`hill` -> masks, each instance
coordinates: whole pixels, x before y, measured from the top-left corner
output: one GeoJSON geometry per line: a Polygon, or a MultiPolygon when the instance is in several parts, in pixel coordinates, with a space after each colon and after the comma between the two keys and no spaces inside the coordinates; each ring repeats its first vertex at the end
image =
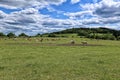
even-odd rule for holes
{"type": "MultiPolygon", "coordinates": [[[[47,33],[43,35],[48,35],[48,37],[59,37],[58,34],[60,35],[65,34],[76,34],[81,37],[91,38],[98,39],[103,39],[107,40],[105,39],[114,40],[120,40],[120,30],[118,30],[110,29],[101,27],[99,28],[76,28],[68,29],[61,31],[51,33],[47,33]]],[[[64,37],[66,36],[62,36],[60,37],[64,37]]]]}

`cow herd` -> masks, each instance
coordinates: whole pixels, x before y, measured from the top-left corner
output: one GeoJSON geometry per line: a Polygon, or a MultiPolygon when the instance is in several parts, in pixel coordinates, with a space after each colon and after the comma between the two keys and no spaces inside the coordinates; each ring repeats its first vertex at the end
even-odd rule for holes
{"type": "MultiPolygon", "coordinates": [[[[68,39],[62,38],[4,38],[4,40],[8,40],[19,41],[27,41],[31,42],[29,41],[36,42],[42,42],[40,43],[45,42],[50,42],[53,41],[51,42],[56,41],[62,41],[60,42],[65,41],[66,41],[67,43],[68,39]]],[[[69,43],[74,45],[75,43],[76,45],[76,41],[73,39],[69,39],[69,43]]],[[[89,43],[86,41],[81,41],[82,46],[83,45],[87,45],[89,43]]]]}

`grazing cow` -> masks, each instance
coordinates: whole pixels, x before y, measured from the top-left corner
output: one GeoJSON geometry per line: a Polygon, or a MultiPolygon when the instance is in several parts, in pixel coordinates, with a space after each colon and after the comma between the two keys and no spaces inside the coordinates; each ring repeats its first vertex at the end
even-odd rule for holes
{"type": "Polygon", "coordinates": [[[42,39],[41,37],[40,42],[43,42],[43,38],[42,39]]]}
{"type": "Polygon", "coordinates": [[[18,38],[13,38],[14,41],[18,40],[16,39],[18,38]]]}
{"type": "Polygon", "coordinates": [[[35,40],[37,43],[39,41],[36,37],[35,40]]]}
{"type": "Polygon", "coordinates": [[[87,45],[88,44],[87,41],[80,42],[84,45],[87,45]]]}
{"type": "Polygon", "coordinates": [[[26,40],[31,41],[31,39],[29,38],[26,40]]]}
{"type": "Polygon", "coordinates": [[[49,39],[45,39],[48,41],[49,41],[49,39]]]}
{"type": "Polygon", "coordinates": [[[55,39],[50,39],[53,41],[55,41],[55,39]]]}
{"type": "Polygon", "coordinates": [[[70,41],[71,44],[75,44],[75,41],[73,40],[70,41]]]}

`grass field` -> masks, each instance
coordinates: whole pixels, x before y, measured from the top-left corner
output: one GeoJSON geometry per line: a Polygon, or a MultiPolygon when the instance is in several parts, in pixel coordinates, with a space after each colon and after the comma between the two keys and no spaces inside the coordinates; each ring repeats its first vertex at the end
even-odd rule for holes
{"type": "Polygon", "coordinates": [[[16,39],[18,40],[9,39],[3,40],[5,39],[0,40],[0,80],[120,80],[120,41],[100,40],[93,40],[81,38],[74,38],[76,42],[76,44],[80,44],[84,40],[88,42],[88,44],[94,44],[97,46],[65,46],[51,45],[54,44],[69,44],[70,39],[72,38],[60,38],[59,40],[51,41],[46,41],[46,40],[41,43],[37,42],[33,39],[30,41],[23,39],[16,39]]]}

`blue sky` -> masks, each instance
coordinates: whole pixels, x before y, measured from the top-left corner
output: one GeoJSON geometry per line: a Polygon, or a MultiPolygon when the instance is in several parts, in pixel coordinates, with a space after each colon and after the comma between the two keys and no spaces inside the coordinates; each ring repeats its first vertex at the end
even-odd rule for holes
{"type": "Polygon", "coordinates": [[[92,27],[90,28],[99,27],[105,27],[120,30],[120,0],[28,0],[30,1],[24,0],[5,0],[0,1],[0,32],[9,33],[9,32],[13,32],[16,34],[25,33],[29,35],[34,35],[38,33],[47,33],[55,31],[58,31],[75,27],[77,28],[80,27],[92,27]]]}

